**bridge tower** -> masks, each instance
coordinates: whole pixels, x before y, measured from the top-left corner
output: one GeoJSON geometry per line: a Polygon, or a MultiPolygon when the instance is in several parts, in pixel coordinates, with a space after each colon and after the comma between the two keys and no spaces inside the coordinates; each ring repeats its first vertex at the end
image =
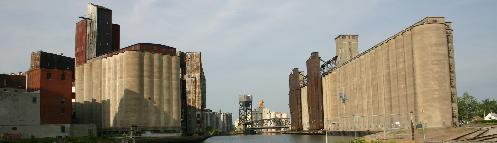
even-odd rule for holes
{"type": "Polygon", "coordinates": [[[245,94],[247,95],[240,95],[239,98],[239,125],[242,125],[243,127],[243,131],[246,135],[247,134],[252,132],[248,129],[252,127],[252,98],[250,94],[245,94]]]}

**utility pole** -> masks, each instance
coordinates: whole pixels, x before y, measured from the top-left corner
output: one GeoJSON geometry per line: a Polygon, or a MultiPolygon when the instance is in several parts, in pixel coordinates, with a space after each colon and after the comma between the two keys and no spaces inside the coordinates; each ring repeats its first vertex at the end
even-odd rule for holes
{"type": "Polygon", "coordinates": [[[413,115],[413,111],[411,111],[410,114],[411,130],[411,140],[415,141],[413,140],[415,140],[414,134],[414,130],[413,115]]]}

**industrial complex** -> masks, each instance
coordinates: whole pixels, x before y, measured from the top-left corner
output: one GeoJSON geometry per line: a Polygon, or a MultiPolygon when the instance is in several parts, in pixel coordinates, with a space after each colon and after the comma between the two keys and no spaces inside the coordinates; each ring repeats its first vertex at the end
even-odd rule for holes
{"type": "Polygon", "coordinates": [[[295,131],[316,130],[341,131],[378,131],[395,128],[408,129],[414,124],[421,124],[429,127],[450,127],[457,126],[458,119],[455,74],[454,52],[451,23],[446,21],[444,17],[427,17],[391,37],[363,52],[358,53],[358,35],[339,35],[335,38],[337,55],[328,61],[320,58],[317,52],[313,52],[307,62],[307,74],[297,68],[293,68],[289,76],[289,103],[292,120],[291,130],[295,131]]]}
{"type": "Polygon", "coordinates": [[[0,118],[0,138],[8,139],[69,136],[108,135],[117,135],[128,134],[150,136],[169,136],[198,135],[203,136],[208,134],[207,129],[215,129],[222,133],[227,133],[233,130],[231,113],[213,112],[206,108],[206,81],[202,64],[201,52],[182,52],[173,47],[160,44],[148,43],[138,43],[120,49],[120,25],[112,23],[112,10],[89,2],[87,14],[76,23],[75,38],[75,58],[67,57],[62,54],[54,54],[42,51],[32,52],[31,57],[31,64],[28,71],[14,74],[0,74],[0,116],[10,118],[0,118]]]}

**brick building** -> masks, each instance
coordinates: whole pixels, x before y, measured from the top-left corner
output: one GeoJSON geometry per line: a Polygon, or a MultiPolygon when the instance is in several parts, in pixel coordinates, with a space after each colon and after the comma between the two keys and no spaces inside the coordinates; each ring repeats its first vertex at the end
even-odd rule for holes
{"type": "Polygon", "coordinates": [[[74,58],[67,57],[60,55],[39,51],[37,52],[33,52],[31,58],[31,67],[27,73],[27,91],[31,92],[36,91],[40,91],[40,120],[41,124],[67,124],[71,123],[72,113],[72,84],[74,80],[74,58]]]}

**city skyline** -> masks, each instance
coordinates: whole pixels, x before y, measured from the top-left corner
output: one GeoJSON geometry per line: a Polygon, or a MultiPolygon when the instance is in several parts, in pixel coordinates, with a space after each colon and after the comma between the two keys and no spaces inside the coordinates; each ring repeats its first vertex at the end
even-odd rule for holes
{"type": "MultiPolygon", "coordinates": [[[[398,31],[427,16],[443,16],[454,24],[454,39],[458,96],[466,91],[481,99],[493,97],[491,90],[497,83],[497,77],[492,74],[497,72],[497,60],[493,60],[493,53],[497,52],[492,42],[497,40],[493,34],[497,33],[497,20],[493,14],[497,13],[495,1],[462,1],[456,2],[440,1],[436,2],[426,1],[407,4],[390,1],[362,2],[355,1],[351,2],[337,1],[326,4],[320,3],[292,1],[275,1],[263,3],[262,1],[225,1],[203,2],[163,2],[155,1],[135,2],[129,1],[114,3],[103,1],[92,1],[93,3],[113,9],[114,21],[121,25],[121,48],[140,42],[159,43],[174,47],[181,51],[202,51],[203,62],[207,83],[207,108],[217,111],[219,109],[237,114],[238,94],[253,94],[256,101],[263,98],[268,107],[276,111],[288,112],[288,74],[292,67],[306,68],[303,62],[313,51],[319,51],[322,59],[329,59],[335,55],[334,37],[340,34],[359,34],[359,52],[364,51],[394,34],[398,31]]],[[[0,17],[7,20],[0,24],[0,30],[6,32],[0,38],[3,44],[0,56],[0,73],[23,72],[28,70],[30,52],[41,50],[53,53],[62,53],[66,56],[74,57],[74,46],[75,24],[78,20],[77,16],[85,16],[86,2],[68,2],[64,1],[46,2],[31,1],[29,2],[1,2],[0,17]]]]}

